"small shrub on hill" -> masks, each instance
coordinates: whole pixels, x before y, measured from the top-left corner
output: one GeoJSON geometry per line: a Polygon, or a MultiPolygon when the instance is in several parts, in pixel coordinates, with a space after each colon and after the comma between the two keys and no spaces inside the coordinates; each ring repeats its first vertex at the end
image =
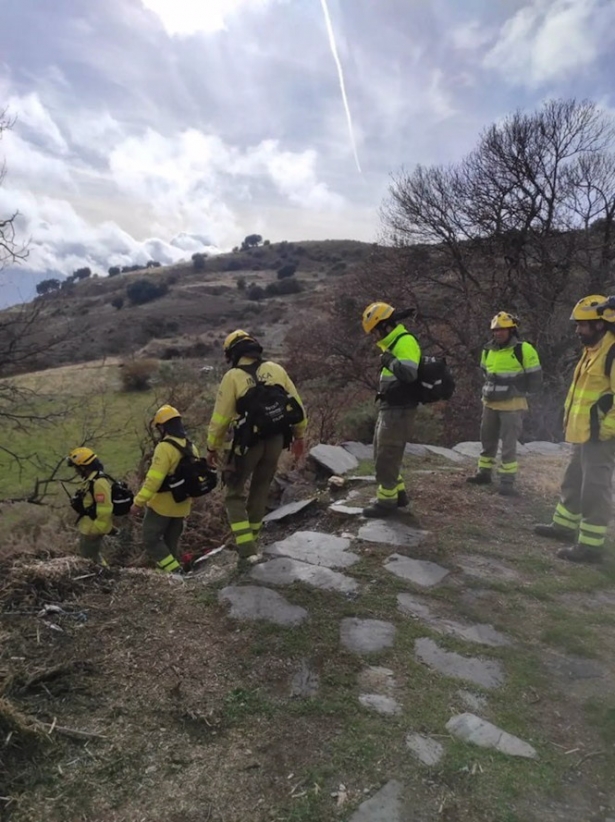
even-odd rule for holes
{"type": "Polygon", "coordinates": [[[295,275],[297,268],[297,264],[291,263],[283,266],[278,269],[277,274],[277,279],[282,280],[291,277],[295,275]]]}
{"type": "Polygon", "coordinates": [[[116,296],[118,297],[113,298],[111,302],[111,305],[118,310],[119,310],[123,307],[124,303],[124,297],[120,296],[116,296]]]}
{"type": "Polygon", "coordinates": [[[158,370],[158,361],[153,359],[136,359],[123,362],[120,371],[120,375],[123,391],[130,392],[145,391],[150,388],[152,379],[158,370]]]}
{"type": "Polygon", "coordinates": [[[155,283],[145,279],[141,279],[127,285],[126,293],[130,301],[135,305],[141,305],[150,302],[163,296],[169,291],[168,286],[163,283],[155,283]]]}

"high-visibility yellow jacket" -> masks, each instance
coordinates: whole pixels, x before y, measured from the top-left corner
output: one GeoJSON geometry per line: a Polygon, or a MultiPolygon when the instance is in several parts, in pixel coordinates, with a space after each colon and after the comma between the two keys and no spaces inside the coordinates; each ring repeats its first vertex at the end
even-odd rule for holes
{"type": "MultiPolygon", "coordinates": [[[[256,383],[251,375],[240,368],[234,367],[226,372],[219,386],[216,400],[208,431],[207,446],[209,450],[216,451],[223,447],[227,433],[230,427],[239,417],[237,410],[237,402],[256,383]]],[[[301,439],[304,435],[307,425],[307,419],[302,401],[294,384],[283,367],[275,362],[265,361],[260,364],[256,373],[259,380],[271,385],[281,385],[301,406],[304,410],[304,420],[293,427],[292,431],[294,439],[301,439]]],[[[249,365],[256,362],[255,358],[243,357],[239,360],[238,365],[249,365]]]]}
{"type": "MultiPolygon", "coordinates": [[[[144,481],[143,485],[134,500],[134,504],[140,507],[146,505],[161,516],[170,517],[185,517],[189,515],[192,503],[191,497],[180,503],[174,501],[171,491],[158,491],[167,476],[174,473],[182,456],[181,452],[167,441],[163,440],[156,445],[151,464],[144,481]]],[[[186,438],[166,437],[165,440],[173,440],[183,447],[187,444],[186,438]]],[[[194,456],[198,456],[198,449],[193,444],[194,456]]]]}
{"type": "Polygon", "coordinates": [[[97,471],[93,471],[88,477],[84,479],[79,490],[83,493],[83,504],[86,509],[95,506],[95,518],[93,519],[86,515],[80,518],[77,524],[78,531],[82,534],[88,536],[95,536],[106,535],[112,530],[113,524],[112,518],[113,514],[113,506],[111,500],[111,484],[105,476],[99,475],[97,471]]]}
{"type": "Polygon", "coordinates": [[[572,443],[584,443],[590,440],[603,441],[615,438],[615,410],[613,399],[615,392],[615,368],[611,368],[609,376],[605,373],[608,352],[615,343],[615,334],[609,331],[595,347],[584,349],[582,356],[576,367],[573,379],[565,402],[564,425],[566,441],[572,443]]]}
{"type": "Polygon", "coordinates": [[[415,407],[418,403],[413,399],[410,391],[405,391],[404,387],[409,385],[416,381],[421,357],[420,345],[414,336],[409,333],[403,324],[399,323],[387,336],[377,342],[378,347],[384,352],[389,351],[394,358],[389,365],[381,370],[379,385],[379,392],[381,396],[381,408],[394,407],[415,407]]]}
{"type": "Polygon", "coordinates": [[[537,351],[528,341],[521,342],[513,337],[506,346],[500,347],[492,342],[482,351],[481,364],[485,380],[482,393],[483,404],[491,409],[505,411],[528,410],[527,395],[538,392],[542,385],[542,369],[537,351]],[[516,348],[520,356],[517,356],[516,348]]]}

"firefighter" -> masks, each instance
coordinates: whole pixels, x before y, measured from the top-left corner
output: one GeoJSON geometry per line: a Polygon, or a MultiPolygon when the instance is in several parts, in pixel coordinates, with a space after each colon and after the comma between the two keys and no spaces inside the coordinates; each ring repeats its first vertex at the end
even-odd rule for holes
{"type": "Polygon", "coordinates": [[[551,524],[535,526],[537,535],[553,538],[571,544],[557,551],[557,557],[574,562],[599,562],[603,559],[606,534],[612,508],[612,476],[615,463],[615,376],[612,368],[615,351],[615,308],[609,306],[606,296],[592,295],[582,299],[575,305],[571,317],[576,323],[576,334],[583,347],[564,406],[565,441],[572,444],[572,454],[562,482],[559,502],[556,506],[551,524]]]}
{"type": "MultiPolygon", "coordinates": [[[[190,514],[192,501],[190,497],[182,502],[175,502],[171,491],[165,489],[166,479],[175,473],[183,453],[169,441],[174,440],[181,448],[187,447],[187,437],[180,412],[171,405],[165,404],[157,410],[150,424],[155,428],[160,438],[155,448],[151,463],[142,486],[135,498],[131,513],[137,516],[145,508],[142,530],[143,541],[145,549],[160,571],[168,573],[182,573],[181,566],[177,559],[179,542],[182,534],[186,517],[190,514]]],[[[194,453],[198,456],[196,447],[192,446],[194,453]]]]}
{"type": "Polygon", "coordinates": [[[480,434],[482,449],[478,462],[478,469],[475,475],[467,478],[467,482],[479,485],[492,484],[492,471],[495,466],[499,439],[502,443],[501,463],[499,469],[499,493],[508,496],[516,494],[515,483],[518,468],[517,455],[517,442],[522,430],[523,416],[528,408],[527,395],[538,392],[542,385],[542,371],[537,351],[529,342],[520,340],[518,329],[518,319],[511,314],[501,311],[491,321],[492,342],[482,351],[481,366],[485,380],[482,392],[483,409],[480,434]]]}
{"type": "Polygon", "coordinates": [[[107,535],[113,531],[113,505],[111,499],[111,486],[109,480],[103,473],[103,466],[94,451],[86,447],[79,447],[72,450],[67,458],[67,464],[75,469],[82,481],[80,487],[71,500],[71,505],[79,515],[77,526],[79,533],[79,548],[82,556],[106,567],[107,563],[101,553],[107,535]]]}
{"type": "Polygon", "coordinates": [[[223,344],[224,357],[231,366],[221,381],[208,431],[207,444],[209,465],[214,468],[222,461],[219,456],[228,434],[232,433],[233,439],[223,464],[223,481],[226,487],[226,508],[239,556],[239,566],[256,563],[259,559],[258,542],[270,487],[283,449],[289,446],[296,460],[304,454],[304,435],[307,423],[303,404],[295,386],[283,367],[276,363],[262,360],[263,348],[254,337],[241,329],[229,334],[223,344]],[[259,430],[252,420],[262,418],[263,408],[252,406],[260,402],[253,390],[257,385],[275,393],[269,403],[271,408],[276,406],[275,391],[283,406],[292,409],[280,424],[266,429],[261,422],[259,430]],[[245,488],[249,479],[250,487],[246,498],[245,488]],[[267,430],[278,433],[267,434],[267,430]]]}
{"type": "MultiPolygon", "coordinates": [[[[421,349],[415,337],[409,333],[400,321],[400,313],[387,303],[377,302],[369,305],[363,313],[362,324],[365,333],[373,335],[381,352],[380,361],[382,367],[380,378],[378,398],[380,403],[374,438],[375,471],[378,485],[376,502],[363,510],[363,516],[375,518],[389,516],[399,508],[408,507],[409,501],[404,482],[400,472],[406,444],[411,438],[418,403],[413,385],[416,381],[421,357],[421,349]]],[[[403,312],[404,317],[410,312],[403,312]]]]}

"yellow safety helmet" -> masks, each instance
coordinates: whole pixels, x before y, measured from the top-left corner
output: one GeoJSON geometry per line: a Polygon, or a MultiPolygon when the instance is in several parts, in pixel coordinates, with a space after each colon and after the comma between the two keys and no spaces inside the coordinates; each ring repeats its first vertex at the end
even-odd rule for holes
{"type": "Polygon", "coordinates": [[[504,329],[517,328],[519,324],[519,319],[510,313],[501,311],[494,316],[491,321],[490,330],[504,329]]]}
{"type": "Polygon", "coordinates": [[[168,404],[164,404],[156,412],[151,422],[152,425],[161,425],[174,418],[180,418],[181,416],[180,412],[175,408],[168,404]]]}
{"type": "Polygon", "coordinates": [[[224,341],[223,345],[223,349],[225,353],[229,352],[232,347],[239,342],[243,340],[249,340],[253,341],[254,338],[247,332],[243,330],[239,329],[232,332],[228,335],[224,341]]]}
{"type": "Polygon", "coordinates": [[[615,323],[615,310],[603,305],[608,302],[608,298],[602,295],[590,295],[579,300],[574,307],[570,319],[579,322],[588,321],[603,320],[609,323],[615,323]]]}
{"type": "Polygon", "coordinates": [[[67,458],[68,464],[77,467],[87,466],[93,463],[98,458],[95,452],[89,448],[81,446],[83,447],[78,447],[72,450],[67,458]]]}
{"type": "Polygon", "coordinates": [[[372,332],[379,323],[392,317],[395,309],[389,304],[382,302],[376,302],[367,306],[362,315],[362,324],[364,331],[368,334],[372,332]]]}

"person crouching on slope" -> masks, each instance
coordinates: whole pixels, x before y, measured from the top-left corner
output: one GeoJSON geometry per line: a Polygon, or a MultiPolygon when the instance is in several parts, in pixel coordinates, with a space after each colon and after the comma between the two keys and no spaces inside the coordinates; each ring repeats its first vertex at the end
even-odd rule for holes
{"type": "Polygon", "coordinates": [[[576,324],[576,334],[583,347],[583,353],[576,367],[564,406],[565,441],[572,444],[572,453],[562,481],[559,502],[556,506],[551,524],[534,526],[536,534],[572,544],[557,551],[558,558],[574,562],[600,562],[604,557],[606,534],[612,511],[612,481],[615,459],[615,308],[605,296],[591,295],[580,300],[574,307],[571,318],[576,324]]]}
{"type": "Polygon", "coordinates": [[[231,366],[220,383],[207,437],[207,461],[212,468],[218,465],[218,452],[223,448],[228,430],[232,429],[233,439],[223,470],[223,480],[226,486],[226,508],[239,556],[239,566],[256,562],[259,557],[257,543],[265,511],[270,486],[275,474],[280,456],[284,447],[290,447],[295,459],[300,459],[304,450],[304,435],[307,424],[304,407],[296,388],[284,368],[276,362],[262,360],[263,348],[254,337],[242,330],[236,330],[227,336],[223,345],[225,357],[231,366]],[[249,479],[250,486],[246,501],[245,487],[249,479]]]}
{"type": "Polygon", "coordinates": [[[181,573],[181,566],[177,559],[179,542],[182,534],[186,517],[190,514],[192,502],[190,497],[181,502],[175,502],[169,483],[187,447],[191,448],[194,455],[199,456],[196,447],[188,441],[180,412],[170,405],[166,404],[158,409],[151,422],[160,437],[160,442],[156,445],[151,463],[142,486],[135,498],[131,512],[134,516],[146,508],[142,529],[144,547],[159,570],[168,573],[181,573]]]}
{"type": "Polygon", "coordinates": [[[476,474],[466,479],[469,484],[484,485],[492,483],[492,471],[495,465],[499,440],[502,440],[502,453],[499,471],[499,493],[509,497],[516,493],[515,484],[518,469],[517,454],[517,442],[522,430],[523,415],[528,409],[527,395],[538,392],[542,385],[542,370],[536,349],[528,342],[520,339],[518,331],[518,318],[506,312],[498,312],[491,321],[492,342],[483,349],[481,360],[481,367],[485,380],[482,392],[483,409],[480,433],[482,447],[476,474]]]}
{"type": "Polygon", "coordinates": [[[380,359],[381,367],[378,398],[380,403],[374,438],[375,473],[378,485],[376,502],[363,510],[363,516],[375,518],[390,516],[399,507],[406,507],[409,503],[403,479],[400,472],[406,444],[411,439],[418,402],[416,398],[416,383],[421,355],[421,350],[418,342],[399,321],[401,315],[389,304],[378,302],[369,305],[363,313],[362,324],[365,333],[374,335],[376,344],[382,352],[380,359]]]}
{"type": "Polygon", "coordinates": [[[72,450],[67,458],[67,464],[75,469],[82,481],[80,487],[71,500],[71,505],[78,514],[79,548],[82,556],[106,567],[107,563],[101,553],[106,536],[113,531],[113,508],[110,482],[103,472],[104,468],[94,451],[86,447],[79,447],[72,450]]]}

